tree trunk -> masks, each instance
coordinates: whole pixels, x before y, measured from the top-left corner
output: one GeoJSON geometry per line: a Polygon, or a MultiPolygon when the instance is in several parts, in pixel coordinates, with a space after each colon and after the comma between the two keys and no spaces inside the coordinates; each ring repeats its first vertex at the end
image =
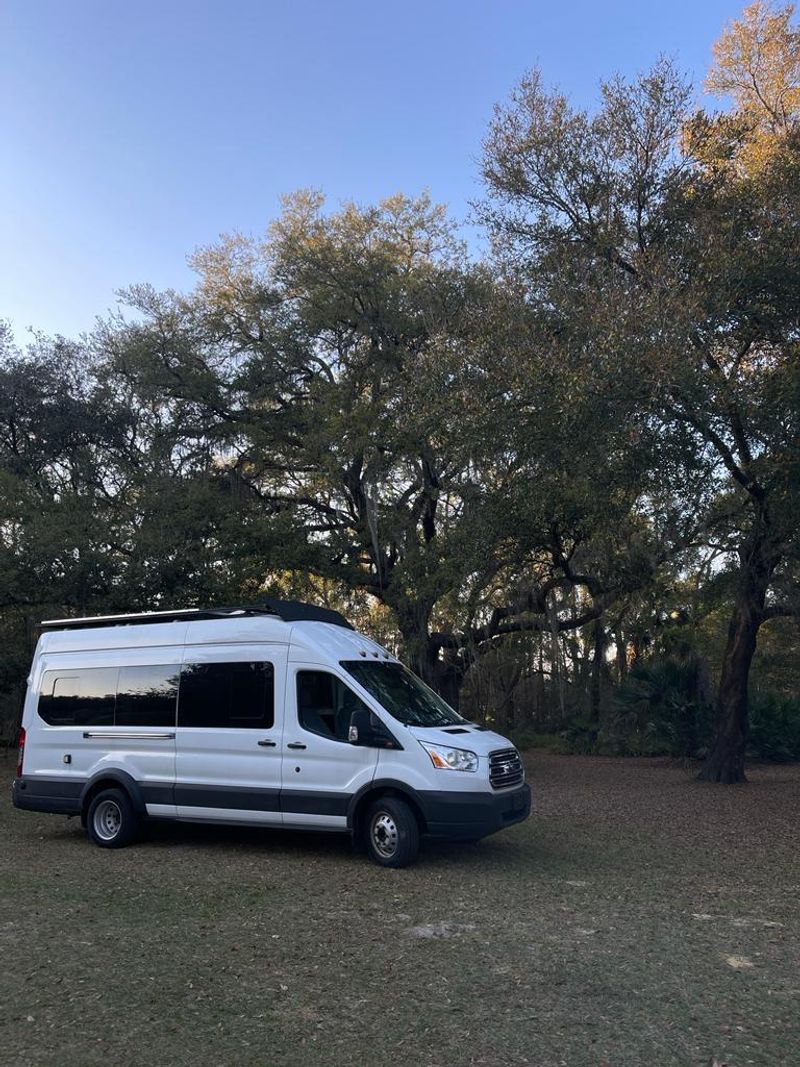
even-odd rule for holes
{"type": "Polygon", "coordinates": [[[408,662],[411,669],[453,707],[458,710],[461,685],[465,672],[456,654],[445,653],[443,659],[438,644],[430,640],[429,631],[430,605],[406,602],[395,608],[408,662]]]}
{"type": "Polygon", "coordinates": [[[551,679],[557,697],[561,723],[566,719],[565,689],[563,671],[564,665],[561,657],[560,634],[558,626],[558,609],[555,597],[548,600],[547,606],[550,624],[551,652],[551,679]]]}
{"type": "Polygon", "coordinates": [[[590,687],[590,718],[593,723],[599,724],[600,718],[603,673],[605,662],[606,636],[605,627],[599,618],[594,624],[593,643],[593,653],[591,666],[590,687]]]}
{"type": "Polygon", "coordinates": [[[440,658],[440,649],[434,642],[417,642],[417,652],[409,656],[409,662],[412,670],[417,674],[452,707],[458,711],[460,699],[460,691],[464,673],[459,663],[452,657],[440,658]]]}
{"type": "Polygon", "coordinates": [[[713,739],[705,764],[699,775],[700,780],[730,784],[746,781],[744,766],[748,724],[748,688],[750,668],[755,651],[758,631],[762,621],[767,588],[774,569],[763,540],[755,539],[741,554],[742,563],[741,584],[729,626],[717,697],[713,739]]]}
{"type": "Polygon", "coordinates": [[[615,656],[617,675],[617,682],[621,685],[626,681],[628,667],[627,658],[627,644],[620,627],[614,634],[615,650],[615,656]]]}
{"type": "Polygon", "coordinates": [[[447,656],[443,659],[439,659],[438,648],[435,654],[436,658],[432,670],[432,680],[428,682],[451,707],[458,711],[460,704],[460,695],[461,687],[464,677],[464,672],[456,659],[447,656]]]}
{"type": "Polygon", "coordinates": [[[749,603],[737,603],[730,622],[726,647],[723,660],[716,707],[714,734],[711,748],[699,777],[705,781],[732,783],[745,781],[744,763],[748,717],[748,684],[750,667],[755,650],[760,612],[749,603]]]}

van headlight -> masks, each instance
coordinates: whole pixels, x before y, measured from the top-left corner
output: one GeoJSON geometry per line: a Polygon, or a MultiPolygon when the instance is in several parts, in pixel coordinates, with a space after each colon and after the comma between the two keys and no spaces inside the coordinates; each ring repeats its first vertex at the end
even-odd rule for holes
{"type": "Polygon", "coordinates": [[[450,748],[420,741],[421,745],[428,754],[435,768],[440,769],[474,772],[478,770],[478,757],[474,752],[457,748],[450,748]]]}

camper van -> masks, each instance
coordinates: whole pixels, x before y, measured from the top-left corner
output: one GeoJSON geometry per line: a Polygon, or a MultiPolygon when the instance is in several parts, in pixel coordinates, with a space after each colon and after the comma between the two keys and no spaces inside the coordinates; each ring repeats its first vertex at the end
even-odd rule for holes
{"type": "Polygon", "coordinates": [[[351,834],[379,865],[402,868],[416,859],[421,836],[473,841],[525,819],[531,810],[530,791],[519,754],[504,737],[464,719],[384,648],[357,632],[335,611],[289,601],[269,601],[266,606],[165,612],[45,621],[37,644],[24,706],[18,764],[11,797],[16,808],[80,817],[90,839],[101,848],[118,848],[133,842],[144,820],[154,819],[336,831],[351,834]]]}

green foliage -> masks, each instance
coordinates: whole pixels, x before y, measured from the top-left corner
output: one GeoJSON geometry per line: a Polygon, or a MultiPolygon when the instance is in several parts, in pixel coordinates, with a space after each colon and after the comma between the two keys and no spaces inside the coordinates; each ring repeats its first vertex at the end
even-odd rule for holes
{"type": "Polygon", "coordinates": [[[748,737],[748,753],[751,757],[778,762],[786,762],[800,760],[800,699],[780,698],[771,694],[763,694],[751,699],[750,725],[748,737]]]}
{"type": "MultiPolygon", "coordinates": [[[[391,197],[373,208],[350,205],[329,214],[320,195],[306,192],[286,199],[283,212],[262,241],[229,237],[193,257],[200,276],[196,292],[181,298],[139,287],[128,294],[138,321],[109,323],[97,341],[108,372],[123,381],[138,406],[157,411],[163,431],[188,455],[201,448],[214,457],[217,476],[239,487],[255,529],[280,551],[280,569],[305,570],[363,598],[374,597],[392,610],[410,653],[423,671],[437,663],[425,648],[435,605],[484,571],[499,533],[491,481],[480,476],[474,416],[480,410],[482,311],[489,312],[495,282],[484,269],[471,266],[444,210],[426,198],[391,197]]],[[[239,555],[239,547],[226,537],[220,545],[224,559],[239,555]]]]}
{"type": "Polygon", "coordinates": [[[698,662],[694,660],[677,660],[664,659],[636,665],[616,695],[613,713],[604,734],[604,744],[622,754],[643,755],[665,754],[687,758],[699,756],[708,741],[711,723],[711,708],[704,698],[698,682],[698,662]]]}
{"type": "MultiPolygon", "coordinates": [[[[602,727],[585,715],[575,715],[561,731],[541,732],[527,726],[511,732],[512,741],[522,750],[536,749],[554,754],[629,756],[668,756],[685,759],[700,757],[711,735],[711,707],[694,696],[692,674],[683,663],[658,661],[650,665],[637,667],[626,684],[617,692],[614,709],[602,727]]],[[[749,758],[781,763],[800,760],[800,701],[767,694],[752,697],[747,751],[749,758]]]]}
{"type": "MultiPolygon", "coordinates": [[[[651,464],[652,496],[645,507],[673,548],[704,545],[716,553],[714,572],[729,571],[732,595],[728,650],[722,661],[714,738],[709,756],[709,777],[730,782],[742,778],[750,660],[760,624],[775,613],[796,612],[800,503],[797,445],[800,381],[797,340],[800,323],[800,267],[796,247],[800,202],[800,139],[797,134],[799,41],[789,5],[776,15],[757,2],[724,35],[716,50],[710,88],[733,96],[734,110],[724,117],[690,116],[688,90],[672,65],[661,60],[646,76],[604,83],[596,111],[574,109],[562,94],[548,91],[536,70],[523,79],[508,105],[498,110],[485,144],[484,173],[488,192],[482,213],[508,270],[514,272],[565,374],[564,389],[588,390],[605,399],[601,408],[638,432],[630,437],[647,457],[657,440],[659,459],[651,464]]],[[[641,744],[685,747],[685,739],[664,737],[662,727],[641,719],[641,744]]]]}
{"type": "Polygon", "coordinates": [[[538,749],[554,754],[568,754],[573,751],[569,744],[562,734],[555,732],[541,732],[528,728],[522,728],[510,731],[509,736],[517,748],[523,751],[531,749],[538,749]]]}
{"type": "Polygon", "coordinates": [[[578,715],[571,719],[559,735],[565,751],[580,755],[597,754],[600,750],[599,739],[601,735],[599,724],[585,715],[578,715]]]}

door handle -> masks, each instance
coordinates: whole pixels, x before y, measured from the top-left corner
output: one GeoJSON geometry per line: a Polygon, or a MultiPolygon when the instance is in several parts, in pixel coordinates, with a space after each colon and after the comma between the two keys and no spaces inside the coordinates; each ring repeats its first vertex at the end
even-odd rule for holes
{"type": "Polygon", "coordinates": [[[271,740],[260,740],[256,743],[261,747],[276,747],[277,743],[271,740]]]}
{"type": "Polygon", "coordinates": [[[293,743],[288,743],[287,747],[290,749],[296,749],[294,750],[302,749],[306,749],[306,744],[299,742],[291,742],[293,743]]]}

